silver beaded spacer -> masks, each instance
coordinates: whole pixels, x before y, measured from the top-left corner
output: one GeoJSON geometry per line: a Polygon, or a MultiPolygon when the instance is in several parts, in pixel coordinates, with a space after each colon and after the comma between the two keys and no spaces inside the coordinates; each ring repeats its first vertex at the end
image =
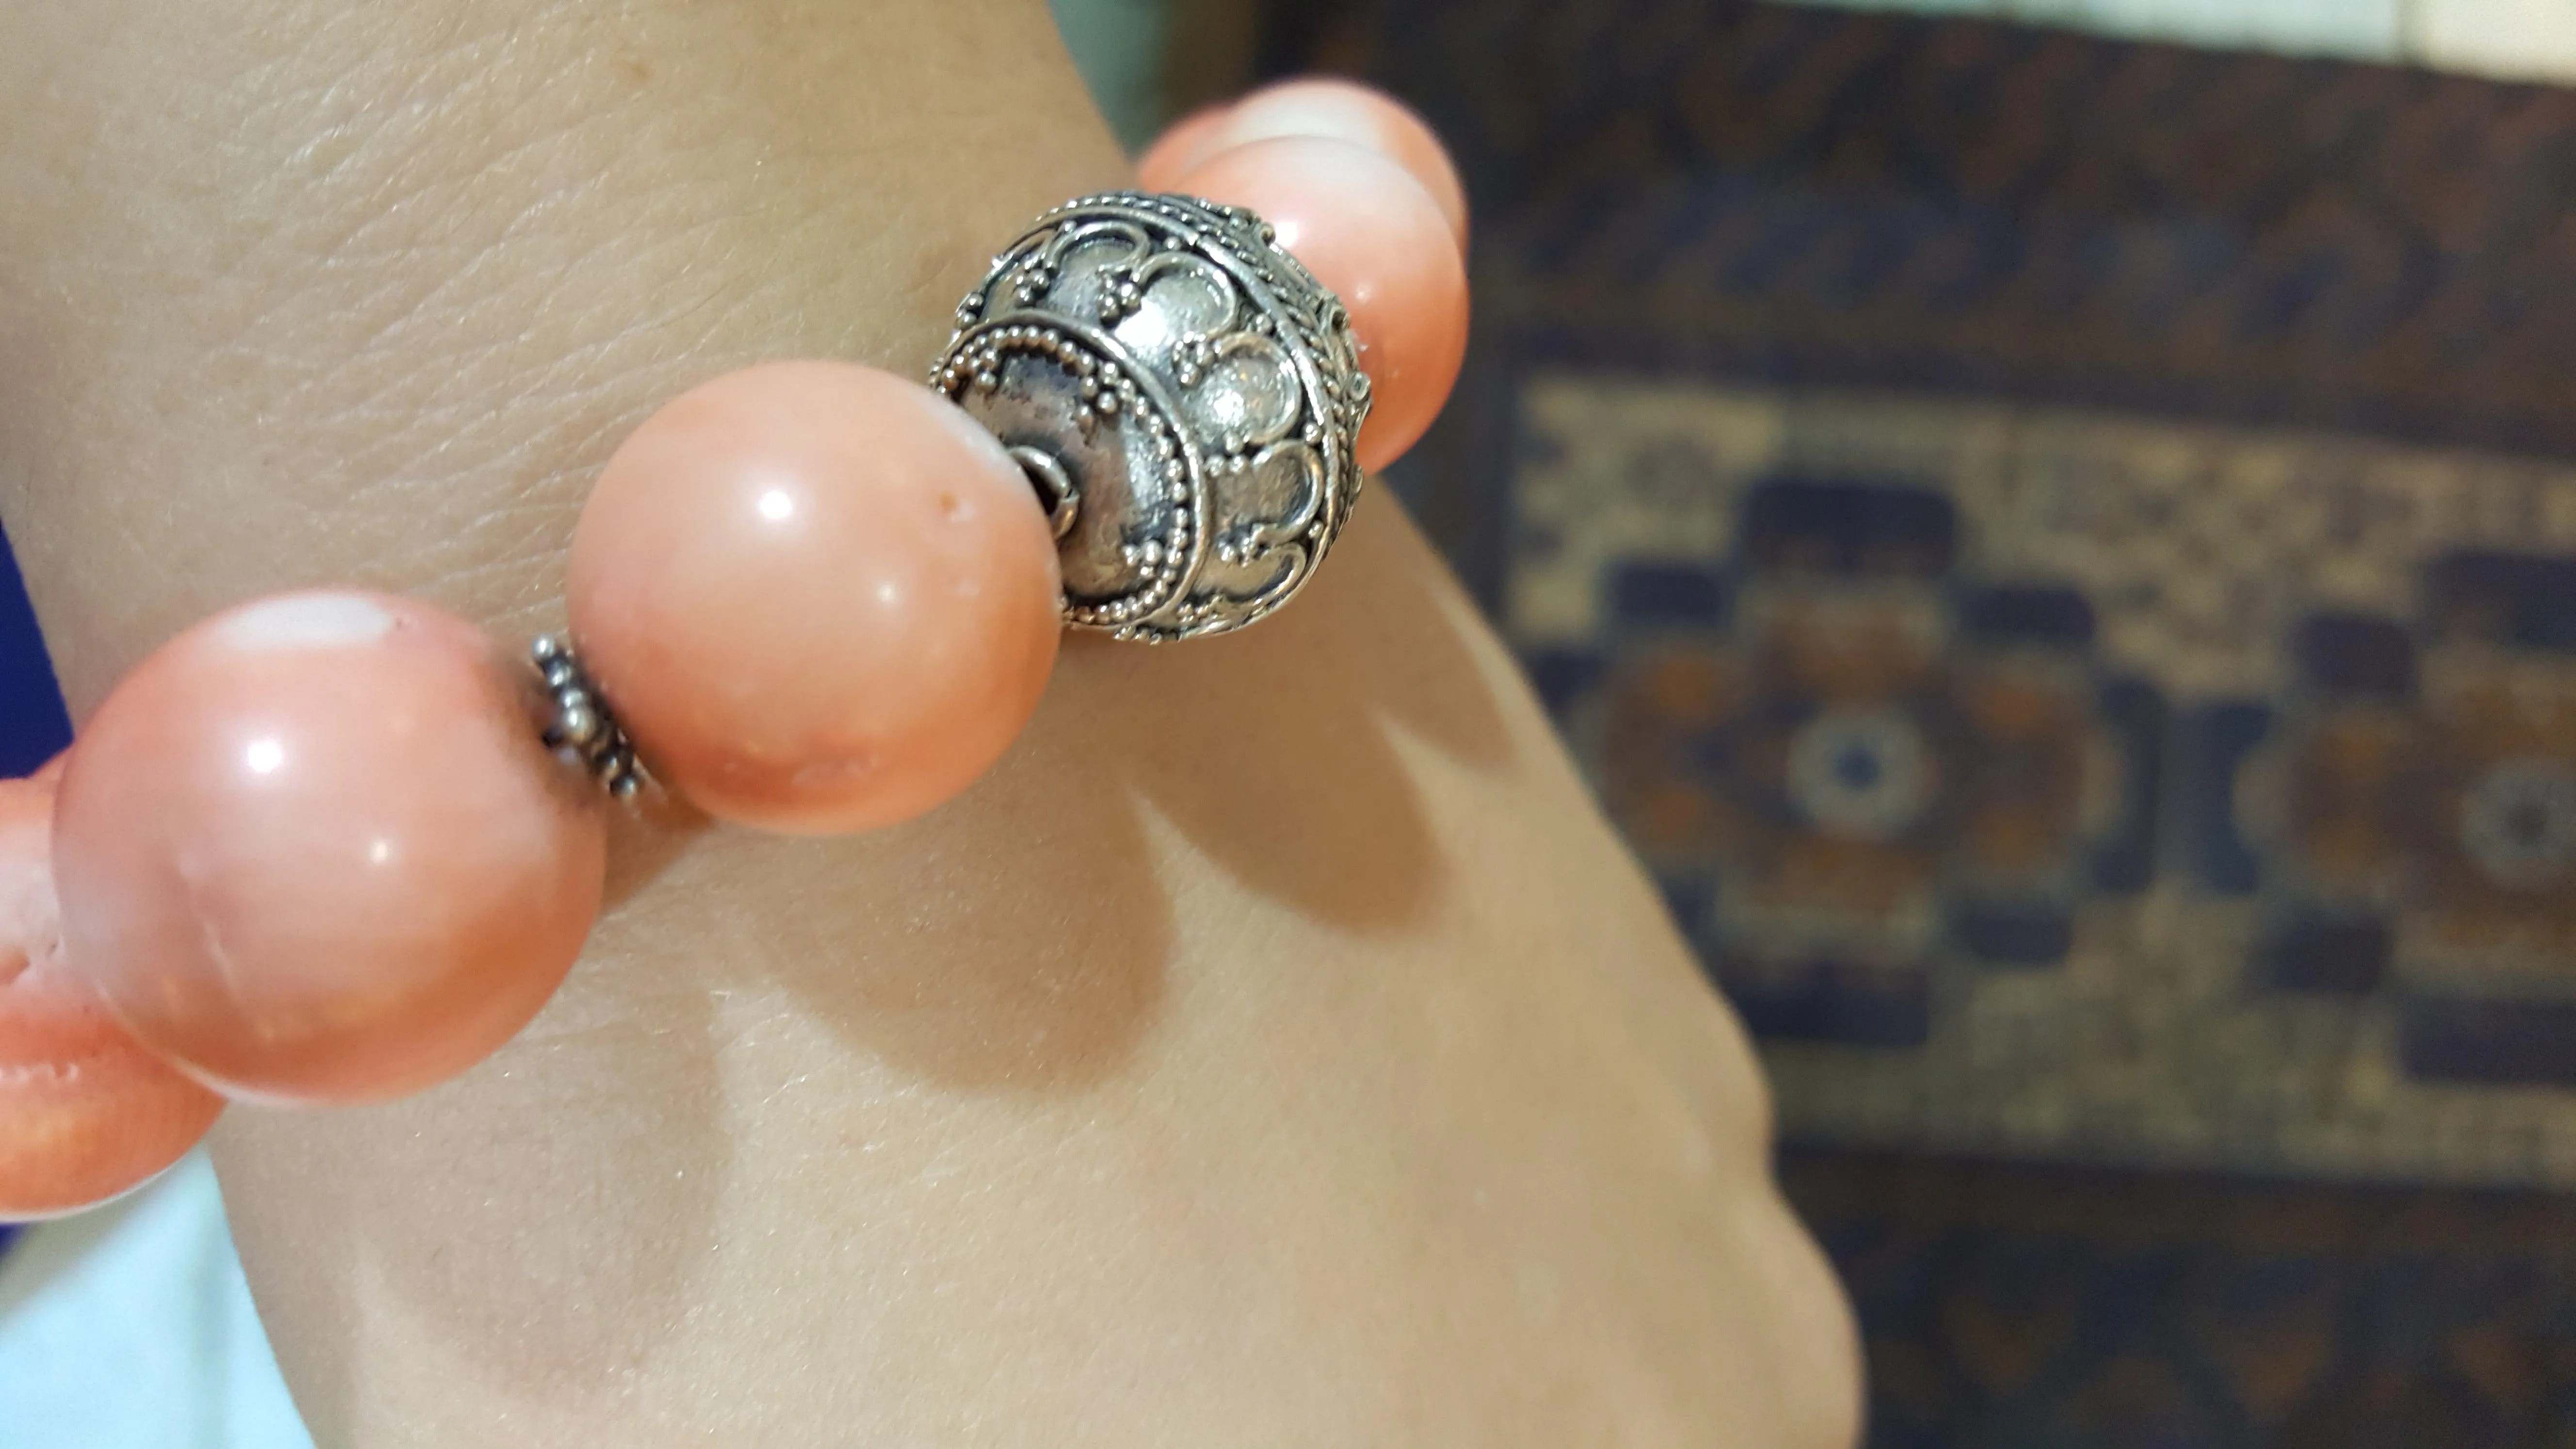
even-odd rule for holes
{"type": "Polygon", "coordinates": [[[612,797],[632,799],[643,787],[644,775],[630,742],[564,638],[548,634],[534,639],[529,652],[552,705],[542,732],[543,743],[584,768],[612,797]]]}

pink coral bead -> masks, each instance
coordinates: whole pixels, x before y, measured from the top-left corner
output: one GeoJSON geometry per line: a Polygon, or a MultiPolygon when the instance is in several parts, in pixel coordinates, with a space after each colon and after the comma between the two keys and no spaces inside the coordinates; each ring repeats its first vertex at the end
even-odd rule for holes
{"type": "Polygon", "coordinates": [[[1468,290],[1464,266],[1433,197],[1405,171],[1373,151],[1338,140],[1289,138],[1254,142],[1221,152],[1179,178],[1178,191],[1253,209],[1276,228],[1280,243],[1341,298],[1350,312],[1375,402],[1358,441],[1358,459],[1365,468],[1382,468],[1416,443],[1445,404],[1463,362],[1468,328],[1468,290]]]}
{"type": "Polygon", "coordinates": [[[1138,184],[1147,191],[1170,192],[1176,179],[1223,147],[1214,139],[1233,114],[1232,104],[1204,106],[1166,128],[1135,162],[1138,184]]]}
{"type": "Polygon", "coordinates": [[[141,1042],[229,1095],[281,1102],[357,1102],[397,1096],[455,1075],[499,1046],[534,1015],[572,965],[600,905],[605,823],[582,778],[540,745],[527,691],[472,625],[414,601],[361,592],[278,595],[219,615],[183,633],[131,672],[83,729],[62,781],[54,846],[66,958],[141,1042]]]}
{"type": "Polygon", "coordinates": [[[24,1221],[88,1207],[136,1187],[169,1166],[206,1134],[224,1101],[148,1052],[118,1025],[87,983],[65,966],[49,847],[58,773],[51,767],[29,780],[0,780],[0,1221],[24,1221]]]}
{"type": "Polygon", "coordinates": [[[1139,162],[1140,183],[1150,190],[1187,190],[1177,180],[1221,151],[1263,140],[1304,137],[1340,140],[1375,150],[1400,166],[1427,190],[1440,208],[1453,240],[1463,250],[1469,235],[1469,205],[1455,165],[1433,130],[1413,111],[1377,90],[1344,79],[1309,77],[1282,81],[1247,95],[1230,107],[1201,111],[1175,125],[1139,162]]]}
{"type": "Polygon", "coordinates": [[[649,767],[699,807],[733,821],[791,833],[853,831],[902,821],[951,798],[990,766],[1023,728],[1043,692],[1058,647],[1060,587],[1052,532],[1025,475],[990,435],[928,388],[873,369],[839,363],[793,362],[759,366],[715,379],[675,399],[641,425],[610,460],[584,510],[571,547],[568,600],[577,649],[649,767]]]}

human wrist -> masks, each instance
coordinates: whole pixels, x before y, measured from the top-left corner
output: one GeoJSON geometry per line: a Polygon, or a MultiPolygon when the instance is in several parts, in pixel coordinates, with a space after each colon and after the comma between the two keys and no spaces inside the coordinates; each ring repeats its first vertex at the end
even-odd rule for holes
{"type": "Polygon", "coordinates": [[[486,623],[542,617],[587,480],[625,429],[660,399],[732,364],[778,355],[838,355],[917,371],[992,244],[1052,200],[1116,180],[1121,164],[1058,50],[1041,6],[884,4],[835,26],[684,6],[143,6],[109,17],[30,15],[0,85],[0,178],[14,202],[0,229],[0,316],[23,345],[0,367],[8,430],[0,494],[77,714],[139,653],[215,604],[288,584],[357,582],[411,590],[486,623]]]}

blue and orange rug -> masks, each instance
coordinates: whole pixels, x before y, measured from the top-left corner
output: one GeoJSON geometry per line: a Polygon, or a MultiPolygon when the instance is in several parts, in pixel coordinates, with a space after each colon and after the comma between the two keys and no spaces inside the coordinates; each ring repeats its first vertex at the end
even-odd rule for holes
{"type": "Polygon", "coordinates": [[[1871,1345],[1875,1445],[2504,1446],[2576,1443],[2576,916],[2576,226],[2576,92],[2102,39],[1989,23],[1657,0],[1347,0],[1274,8],[1267,65],[1360,71],[1414,101],[1454,142],[1477,203],[1477,336],[1461,403],[1397,481],[1518,648],[1607,804],[1764,1047],[1789,1141],[1784,1177],[1851,1283],[1871,1345]]]}

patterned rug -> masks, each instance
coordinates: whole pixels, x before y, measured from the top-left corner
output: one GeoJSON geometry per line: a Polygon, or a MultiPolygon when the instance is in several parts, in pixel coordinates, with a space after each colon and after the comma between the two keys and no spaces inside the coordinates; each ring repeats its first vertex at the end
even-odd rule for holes
{"type": "Polygon", "coordinates": [[[1267,63],[1361,71],[1414,100],[1455,142],[1478,204],[1476,346],[1460,405],[1398,481],[1518,648],[1613,814],[1763,1046],[1791,1141],[1786,1178],[1852,1283],[1871,1339],[1879,1445],[2576,1445],[2576,1140],[2576,226],[2576,93],[1963,22],[1662,0],[1359,0],[1278,8],[1267,63]]]}
{"type": "Polygon", "coordinates": [[[2546,1449],[2567,1444],[2576,1416],[2576,1204],[2542,1194],[2347,1186],[1967,1162],[1902,1155],[1800,1149],[1787,1154],[1783,1177],[1843,1275],[1867,1334],[1872,1389],[1870,1443],[1883,1449],[2277,1446],[2281,1449],[2546,1449]]]}

